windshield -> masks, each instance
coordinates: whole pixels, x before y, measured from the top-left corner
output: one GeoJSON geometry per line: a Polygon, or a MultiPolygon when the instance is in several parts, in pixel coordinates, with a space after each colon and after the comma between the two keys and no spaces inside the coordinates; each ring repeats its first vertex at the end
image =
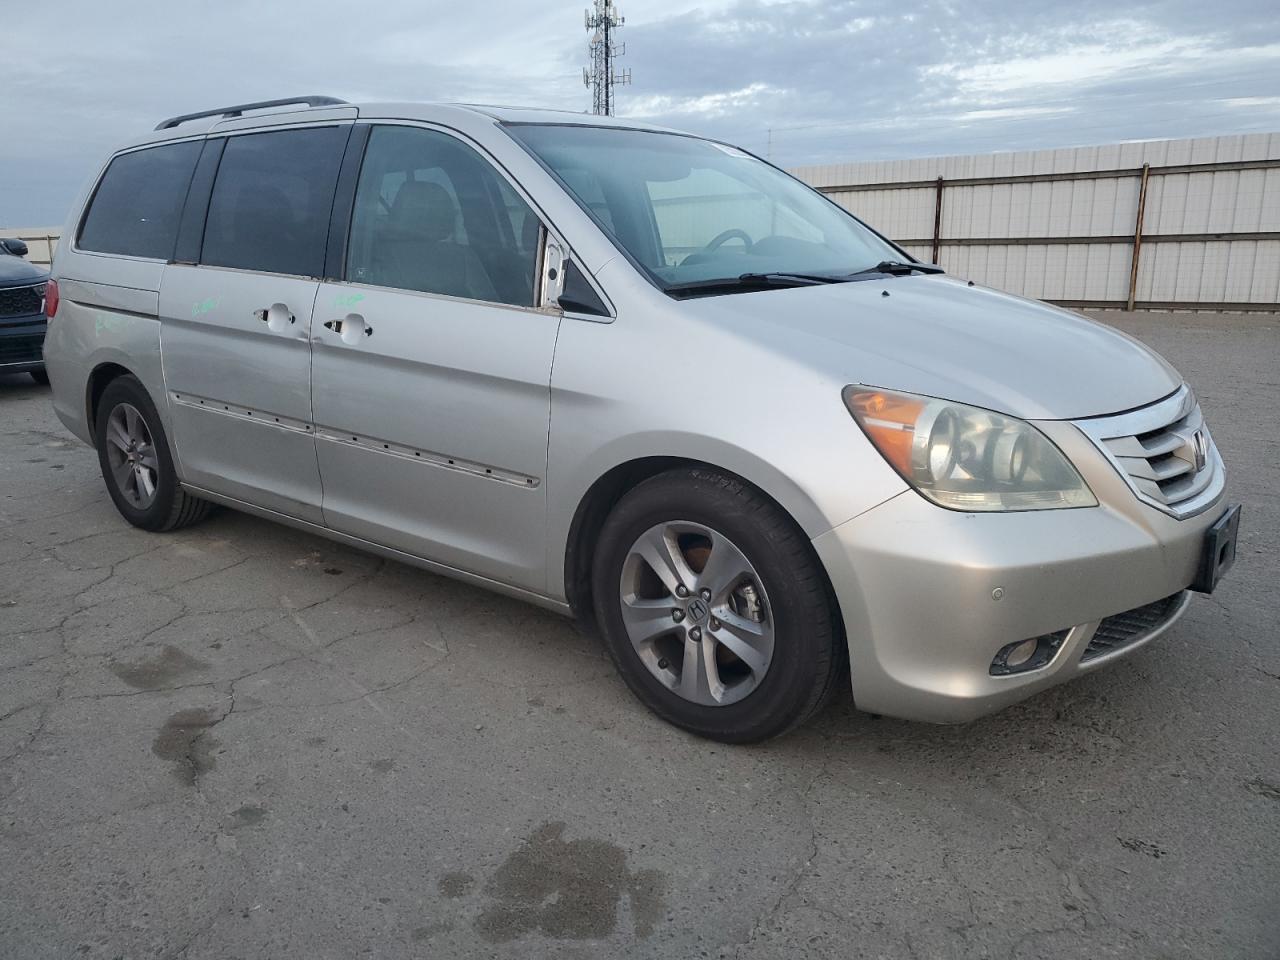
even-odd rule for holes
{"type": "Polygon", "coordinates": [[[665,290],[709,280],[738,278],[744,274],[796,274],[846,276],[888,260],[906,259],[903,253],[816,192],[773,167],[735,148],[684,135],[589,126],[513,124],[506,129],[556,174],[578,201],[631,257],[665,290]]]}

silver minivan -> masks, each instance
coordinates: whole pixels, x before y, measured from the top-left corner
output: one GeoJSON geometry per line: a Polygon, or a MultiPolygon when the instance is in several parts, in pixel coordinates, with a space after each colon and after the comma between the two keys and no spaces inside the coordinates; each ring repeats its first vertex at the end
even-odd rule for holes
{"type": "Polygon", "coordinates": [[[130,524],[161,532],[195,522],[220,503],[577,616],[600,634],[630,689],[662,718],[703,736],[740,743],[777,735],[809,719],[844,681],[865,711],[927,721],[965,721],[1102,666],[1159,635],[1185,611],[1192,591],[1210,592],[1233,559],[1240,510],[1225,503],[1223,465],[1191,389],[1164,360],[1127,336],[1068,312],[949,277],[911,257],[823,196],[767,163],[728,144],[605,117],[480,106],[346,103],[322,96],[236,106],[174,118],[110,156],[75,208],[53,266],[45,358],[59,418],[98,453],[108,493],[130,524]]]}

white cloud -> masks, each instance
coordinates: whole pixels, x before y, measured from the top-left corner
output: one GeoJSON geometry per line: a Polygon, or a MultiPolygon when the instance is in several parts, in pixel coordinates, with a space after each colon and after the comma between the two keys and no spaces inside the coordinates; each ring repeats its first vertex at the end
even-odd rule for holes
{"type": "Polygon", "coordinates": [[[625,116],[643,117],[659,115],[715,117],[724,116],[746,108],[782,91],[768,84],[756,82],[735,90],[693,97],[649,96],[627,99],[623,112],[625,116]]]}
{"type": "Polygon", "coordinates": [[[1195,40],[1166,40],[1128,47],[1111,47],[1101,44],[1084,44],[1041,55],[968,65],[949,63],[926,68],[925,75],[953,80],[970,93],[984,96],[1001,95],[1050,84],[1083,83],[1095,84],[1133,70],[1164,69],[1203,52],[1195,40]]]}
{"type": "MultiPolygon", "coordinates": [[[[1271,0],[1145,0],[1120,8],[1113,0],[1031,3],[1021,0],[914,0],[908,5],[851,0],[617,0],[628,20],[619,34],[634,84],[616,91],[620,112],[736,142],[787,164],[944,154],[1280,129],[1280,23],[1271,0]]],[[[0,141],[0,222],[57,222],[81,182],[112,145],[170,115],[224,104],[301,93],[327,93],[355,100],[461,100],[538,105],[581,112],[590,104],[580,76],[588,54],[581,12],[590,0],[549,5],[543,0],[490,0],[484,5],[445,0],[382,0],[354,11],[348,0],[224,0],[211,2],[59,0],[54,4],[20,0],[4,9],[5,80],[0,141]]]]}

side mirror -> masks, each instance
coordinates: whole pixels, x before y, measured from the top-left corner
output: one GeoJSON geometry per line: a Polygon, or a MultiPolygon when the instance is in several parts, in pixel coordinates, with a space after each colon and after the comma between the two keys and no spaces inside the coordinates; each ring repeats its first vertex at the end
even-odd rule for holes
{"type": "Polygon", "coordinates": [[[563,289],[558,298],[558,303],[563,311],[590,316],[606,318],[610,316],[609,310],[586,278],[581,268],[571,258],[564,261],[563,278],[563,289]]]}
{"type": "Polygon", "coordinates": [[[18,257],[26,257],[29,251],[28,246],[25,241],[15,238],[5,238],[0,240],[0,246],[3,246],[5,252],[18,257]]]}

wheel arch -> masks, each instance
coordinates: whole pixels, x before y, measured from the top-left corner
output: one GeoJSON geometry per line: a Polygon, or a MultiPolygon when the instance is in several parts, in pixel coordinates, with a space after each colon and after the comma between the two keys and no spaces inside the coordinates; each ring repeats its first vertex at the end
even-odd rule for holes
{"type": "Polygon", "coordinates": [[[102,395],[111,382],[123,376],[132,376],[139,379],[134,371],[120,363],[109,360],[98,363],[93,367],[86,381],[85,398],[86,421],[89,434],[95,445],[98,439],[96,434],[98,406],[102,395]]]}
{"type": "MultiPolygon", "coordinates": [[[[830,526],[819,521],[820,530],[813,530],[814,517],[821,517],[817,505],[806,498],[801,509],[809,523],[803,522],[795,511],[767,487],[740,473],[711,461],[676,455],[653,455],[638,457],[616,464],[597,477],[579,500],[568,529],[563,561],[564,592],[575,618],[592,632],[597,629],[592,600],[591,574],[599,533],[612,509],[629,491],[650,478],[677,468],[700,468],[716,472],[748,485],[770,501],[810,539],[830,526]]],[[[815,549],[813,556],[826,577],[830,601],[839,608],[825,567],[815,549]]]]}

